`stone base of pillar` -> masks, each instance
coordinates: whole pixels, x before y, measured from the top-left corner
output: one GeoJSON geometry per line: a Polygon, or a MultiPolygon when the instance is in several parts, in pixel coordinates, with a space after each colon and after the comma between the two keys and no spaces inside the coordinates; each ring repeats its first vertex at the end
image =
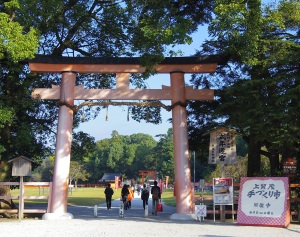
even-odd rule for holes
{"type": "Polygon", "coordinates": [[[42,220],[65,220],[74,219],[74,216],[70,213],[46,213],[42,216],[42,220]]]}
{"type": "Polygon", "coordinates": [[[197,220],[197,218],[195,214],[181,214],[175,213],[171,215],[170,218],[170,219],[175,220],[186,220],[188,221],[193,220],[197,220]]]}

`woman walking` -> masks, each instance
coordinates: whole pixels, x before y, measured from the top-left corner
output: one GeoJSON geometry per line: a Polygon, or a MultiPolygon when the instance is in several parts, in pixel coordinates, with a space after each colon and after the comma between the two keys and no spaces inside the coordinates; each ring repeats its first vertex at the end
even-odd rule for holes
{"type": "Polygon", "coordinates": [[[128,197],[129,191],[126,184],[125,184],[122,189],[121,192],[122,198],[124,205],[124,209],[127,210],[128,202],[128,197]]]}

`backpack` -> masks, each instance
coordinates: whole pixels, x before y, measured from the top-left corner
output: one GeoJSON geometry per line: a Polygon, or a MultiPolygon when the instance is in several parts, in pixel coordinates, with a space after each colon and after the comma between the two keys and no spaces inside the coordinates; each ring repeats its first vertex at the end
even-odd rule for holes
{"type": "Polygon", "coordinates": [[[160,191],[158,188],[154,187],[153,186],[152,197],[153,200],[158,200],[159,199],[159,195],[160,191]]]}
{"type": "Polygon", "coordinates": [[[148,199],[149,195],[149,190],[145,189],[142,191],[142,200],[144,200],[148,199]]]}

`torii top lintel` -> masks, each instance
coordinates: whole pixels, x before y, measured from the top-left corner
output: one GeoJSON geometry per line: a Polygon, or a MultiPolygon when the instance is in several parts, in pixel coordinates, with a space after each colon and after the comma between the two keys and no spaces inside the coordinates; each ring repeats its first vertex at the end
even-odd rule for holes
{"type": "MultiPolygon", "coordinates": [[[[72,71],[78,73],[141,73],[145,71],[145,67],[140,67],[140,59],[137,57],[123,57],[113,58],[99,57],[95,58],[79,57],[65,57],[51,56],[37,55],[34,59],[28,60],[31,71],[41,73],[59,73],[67,71],[72,71]]],[[[154,68],[160,73],[170,73],[176,71],[187,73],[211,73],[215,72],[217,65],[227,63],[227,59],[223,56],[219,55],[205,55],[207,56],[195,57],[167,57],[157,66],[154,68]]]]}
{"type": "MultiPolygon", "coordinates": [[[[33,60],[26,60],[28,61],[31,72],[46,73],[62,73],[66,72],[87,73],[116,73],[117,77],[116,85],[116,89],[83,89],[83,85],[74,87],[74,99],[77,100],[172,100],[171,88],[167,86],[162,86],[162,89],[129,89],[129,73],[141,73],[145,71],[145,68],[140,67],[140,58],[129,58],[122,57],[116,58],[95,58],[73,57],[63,57],[38,55],[33,60]]],[[[160,73],[172,73],[176,72],[185,73],[214,73],[218,64],[226,64],[227,60],[224,56],[216,55],[209,55],[200,57],[181,57],[165,58],[155,69],[160,73]]],[[[213,90],[205,89],[201,90],[193,89],[193,86],[185,87],[186,100],[213,100],[214,96],[213,90]]],[[[53,100],[60,100],[60,87],[53,85],[51,89],[38,88],[33,91],[32,96],[34,98],[53,100]]]]}

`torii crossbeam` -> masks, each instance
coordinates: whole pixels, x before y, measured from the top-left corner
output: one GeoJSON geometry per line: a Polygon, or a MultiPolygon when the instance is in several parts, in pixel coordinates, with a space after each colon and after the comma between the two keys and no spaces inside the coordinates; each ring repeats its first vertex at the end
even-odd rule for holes
{"type": "MultiPolygon", "coordinates": [[[[218,64],[224,64],[228,62],[224,57],[217,55],[200,57],[193,57],[167,58],[155,68],[160,73],[170,73],[171,81],[171,87],[162,86],[162,89],[129,89],[129,79],[130,73],[142,73],[146,69],[141,67],[139,58],[82,58],[43,56],[37,56],[32,60],[28,60],[31,72],[46,73],[61,73],[62,77],[61,86],[52,85],[52,89],[35,89],[32,94],[33,98],[52,100],[57,100],[74,105],[74,100],[171,100],[173,105],[179,102],[184,105],[187,100],[214,100],[214,95],[213,90],[196,90],[191,87],[185,87],[184,77],[184,73],[214,73],[218,64]],[[75,87],[76,73],[116,73],[116,89],[83,89],[83,85],[75,87]]],[[[50,213],[61,214],[67,213],[68,178],[69,174],[72,131],[73,115],[73,111],[65,105],[61,105],[59,108],[55,157],[52,192],[51,196],[50,213]]],[[[181,106],[175,106],[172,111],[174,147],[175,175],[176,182],[175,182],[177,193],[176,198],[177,214],[189,214],[193,212],[193,205],[188,141],[187,118],[186,108],[181,106]]]]}

